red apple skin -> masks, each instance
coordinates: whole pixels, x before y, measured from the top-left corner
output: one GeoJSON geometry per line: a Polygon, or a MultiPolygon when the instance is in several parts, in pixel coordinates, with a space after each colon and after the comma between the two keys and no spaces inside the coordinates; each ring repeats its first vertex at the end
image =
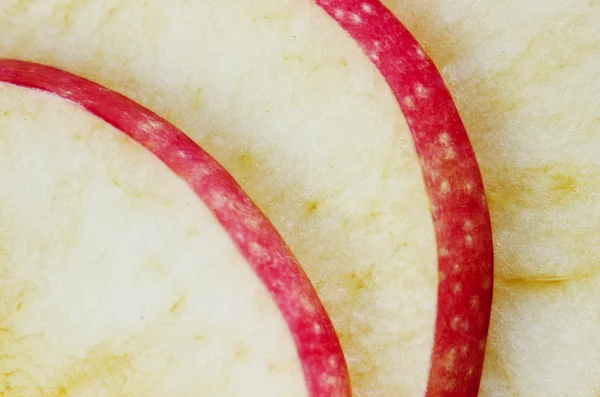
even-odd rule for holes
{"type": "Polygon", "coordinates": [[[214,214],[267,288],[278,306],[293,336],[302,365],[305,379],[310,397],[350,397],[351,393],[347,367],[338,338],[331,322],[312,285],[293,255],[278,233],[264,215],[248,197],[234,179],[221,165],[176,127],[147,109],[127,98],[90,81],[55,68],[27,62],[0,59],[0,81],[18,86],[39,90],[54,94],[73,102],[115,127],[149,150],[190,186],[214,214]]]}
{"type": "Polygon", "coordinates": [[[491,226],[481,174],[472,148],[463,124],[450,94],[438,70],[416,40],[385,6],[376,0],[315,0],[318,4],[354,39],[383,75],[398,101],[408,123],[421,164],[431,205],[439,259],[439,287],[434,342],[426,397],[470,397],[478,394],[491,310],[493,278],[493,250],[491,226]]]}

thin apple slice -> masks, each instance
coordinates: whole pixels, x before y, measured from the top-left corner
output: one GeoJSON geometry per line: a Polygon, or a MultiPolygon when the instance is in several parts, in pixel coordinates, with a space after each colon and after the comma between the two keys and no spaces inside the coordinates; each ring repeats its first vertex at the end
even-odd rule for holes
{"type": "MultiPolygon", "coordinates": [[[[437,120],[450,130],[447,137],[441,129],[430,135],[431,157],[426,158],[426,174],[442,171],[439,188],[450,189],[445,199],[430,200],[412,134],[390,86],[354,40],[314,2],[307,0],[265,0],[241,2],[228,0],[127,2],[112,0],[89,2],[50,0],[25,5],[0,1],[0,56],[39,61],[80,74],[127,95],[165,116],[197,141],[233,174],[290,244],[316,288],[333,321],[348,359],[354,394],[358,397],[399,395],[424,396],[430,378],[450,393],[473,392],[477,385],[491,292],[491,242],[479,177],[472,153],[437,73],[431,65],[411,78],[436,77],[422,84],[434,83],[448,120],[437,120]],[[472,251],[440,246],[440,253],[456,258],[464,251],[461,261],[444,263],[442,293],[438,296],[438,238],[439,243],[472,244],[472,251]],[[456,228],[447,233],[436,216],[435,229],[430,208],[453,208],[447,215],[456,228]],[[465,212],[457,200],[462,189],[472,191],[465,212]],[[452,151],[469,166],[466,173],[458,161],[443,160],[452,151]],[[435,320],[439,319],[437,343],[434,349],[435,320]],[[434,350],[435,376],[429,375],[434,350]],[[465,366],[466,357],[473,358],[472,366],[465,366]],[[480,269],[474,266],[481,257],[480,269]]],[[[358,10],[346,14],[355,22],[374,5],[378,7],[370,23],[391,28],[392,35],[402,33],[401,27],[375,3],[346,3],[358,10]]],[[[439,111],[420,102],[416,107],[431,112],[439,111]]],[[[407,54],[417,53],[412,42],[407,54]]]]}
{"type": "Polygon", "coordinates": [[[452,98],[435,66],[411,34],[378,0],[316,0],[319,4],[356,40],[387,80],[406,117],[424,173],[425,181],[432,205],[432,213],[436,234],[440,276],[435,338],[427,389],[427,396],[477,396],[483,363],[483,352],[489,324],[493,270],[493,258],[489,216],[479,168],[472,147],[452,98]]]}
{"type": "Polygon", "coordinates": [[[161,118],[124,97],[88,81],[56,69],[23,62],[0,60],[0,180],[0,224],[2,245],[0,334],[1,340],[2,395],[6,397],[131,395],[214,396],[350,396],[343,354],[332,326],[309,281],[276,231],[225,170],[181,132],[161,118]]]}
{"type": "Polygon", "coordinates": [[[465,0],[385,0],[389,6],[417,37],[441,69],[461,111],[483,171],[495,233],[496,272],[495,303],[481,391],[481,396],[561,397],[565,396],[594,397],[600,395],[600,271],[600,232],[597,213],[600,206],[600,2],[587,0],[525,1],[465,0]]]}

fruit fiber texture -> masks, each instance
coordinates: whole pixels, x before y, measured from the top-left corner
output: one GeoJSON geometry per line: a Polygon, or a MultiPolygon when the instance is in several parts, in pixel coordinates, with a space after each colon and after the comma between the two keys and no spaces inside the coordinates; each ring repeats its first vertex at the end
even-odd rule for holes
{"type": "Polygon", "coordinates": [[[437,69],[414,38],[389,11],[377,1],[351,0],[319,0],[319,4],[355,39],[386,79],[401,106],[410,128],[421,163],[430,198],[438,249],[440,280],[439,284],[435,341],[426,396],[474,396],[478,393],[490,313],[493,277],[493,258],[490,223],[485,194],[478,165],[462,122],[451,97],[437,69]]]}
{"type": "MultiPolygon", "coordinates": [[[[60,70],[30,63],[0,59],[0,88],[7,89],[0,92],[10,95],[15,94],[6,87],[15,86],[45,92],[72,102],[82,108],[77,111],[93,114],[117,129],[103,129],[97,126],[99,120],[88,121],[91,127],[96,133],[89,137],[76,116],[77,126],[82,129],[71,141],[95,140],[97,145],[96,151],[106,150],[106,144],[97,136],[99,131],[108,136],[106,139],[109,143],[115,134],[123,134],[131,138],[120,145],[140,145],[162,161],[168,168],[167,173],[161,167],[154,177],[159,180],[171,171],[180,178],[171,175],[170,179],[183,180],[206,206],[222,226],[235,245],[232,251],[238,250],[246,261],[243,265],[251,267],[267,289],[282,315],[297,349],[297,356],[293,354],[287,358],[290,362],[273,361],[270,365],[274,367],[267,377],[279,378],[276,371],[284,373],[293,372],[296,365],[304,370],[307,395],[302,384],[298,385],[292,380],[287,387],[294,387],[293,395],[322,397],[337,396],[350,396],[348,375],[340,345],[332,325],[310,282],[277,232],[229,174],[213,159],[188,137],[171,124],[153,113],[125,97],[96,84],[60,70]]],[[[50,325],[46,327],[35,324],[24,325],[19,319],[23,317],[23,312],[35,312],[36,300],[24,293],[18,293],[19,306],[15,312],[3,312],[2,335],[3,349],[8,349],[12,358],[2,357],[3,389],[10,396],[38,396],[35,392],[29,389],[37,383],[38,391],[46,393],[56,390],[79,395],[86,389],[88,394],[100,393],[99,389],[94,389],[93,382],[102,381],[115,384],[110,389],[114,393],[150,393],[148,387],[158,379],[162,379],[164,373],[144,373],[152,361],[153,349],[137,346],[148,335],[136,335],[127,347],[136,346],[140,350],[126,353],[118,350],[112,353],[117,357],[120,353],[124,361],[130,361],[130,367],[120,362],[102,364],[96,363],[99,368],[83,369],[83,375],[76,376],[78,370],[74,368],[70,377],[67,373],[63,378],[43,380],[44,371],[51,371],[55,363],[65,361],[64,352],[57,353],[57,358],[46,367],[40,365],[40,369],[31,370],[31,380],[26,382],[28,363],[23,354],[42,337],[48,345],[33,352],[34,357],[43,357],[45,349],[51,349],[52,341],[52,334],[57,331],[50,325]],[[39,335],[31,334],[29,346],[22,344],[18,335],[30,326],[39,331],[39,335]],[[145,379],[148,385],[140,386],[140,381],[144,382],[144,376],[152,376],[152,379],[145,379]],[[124,380],[115,375],[118,371],[122,371],[124,380]],[[107,375],[100,372],[105,365],[108,369],[107,375]],[[5,336],[13,335],[12,339],[5,336]]],[[[211,324],[194,324],[190,319],[194,315],[179,306],[198,304],[195,310],[199,312],[218,312],[220,293],[216,293],[206,301],[194,301],[193,293],[185,293],[185,287],[181,286],[177,292],[180,296],[169,310],[170,314],[177,315],[177,308],[185,314],[178,314],[186,320],[187,327],[174,319],[168,320],[177,325],[170,325],[183,333],[174,337],[191,341],[185,349],[208,356],[216,351],[206,350],[197,351],[196,346],[205,344],[201,338],[216,339],[221,335],[210,335],[211,324]],[[207,333],[196,341],[188,333],[195,332],[207,333]]],[[[129,267],[132,261],[121,258],[121,263],[116,257],[114,263],[103,263],[102,259],[98,266],[93,258],[100,251],[104,255],[115,254],[110,251],[110,244],[102,239],[105,231],[98,229],[91,232],[97,234],[95,243],[90,249],[97,251],[82,256],[77,266],[87,273],[100,272],[110,272],[111,266],[129,267]]],[[[153,386],[164,392],[189,395],[191,387],[209,388],[219,381],[220,373],[216,373],[216,379],[205,380],[203,384],[198,384],[197,376],[187,374],[188,379],[182,380],[171,373],[172,367],[167,366],[163,371],[172,375],[159,384],[153,386]],[[188,387],[176,388],[181,386],[179,381],[188,387]]],[[[64,239],[58,241],[57,251],[61,251],[60,243],[65,245],[74,252],[81,249],[82,242],[86,241],[85,231],[86,227],[79,224],[87,224],[88,228],[95,224],[85,217],[92,216],[95,210],[85,210],[86,204],[75,205],[70,210],[82,213],[75,223],[80,235],[73,237],[74,242],[64,239]]],[[[257,356],[252,352],[252,337],[236,341],[232,335],[232,344],[247,343],[249,347],[239,347],[242,352],[237,354],[238,362],[244,362],[244,356],[250,356],[258,361],[246,366],[256,366],[259,374],[264,361],[273,359],[271,351],[259,351],[257,356]]],[[[231,264],[211,252],[198,252],[200,244],[189,250],[199,255],[196,261],[187,262],[188,277],[194,278],[197,274],[196,268],[202,268],[203,257],[215,256],[211,265],[226,268],[231,264]]],[[[17,260],[17,249],[7,251],[11,258],[2,270],[3,300],[8,307],[14,298],[11,293],[16,276],[8,276],[4,273],[11,271],[10,263],[17,260]]],[[[168,361],[173,367],[179,358],[183,363],[202,371],[202,366],[197,367],[198,358],[182,358],[185,352],[168,350],[176,343],[159,339],[153,342],[166,349],[163,353],[169,357],[168,361]]],[[[258,311],[265,316],[259,320],[255,318],[250,320],[267,325],[262,332],[273,332],[273,338],[267,341],[273,345],[280,343],[285,346],[276,332],[269,328],[273,317],[278,318],[280,313],[266,310],[258,311]]],[[[67,173],[64,180],[58,184],[74,185],[73,197],[63,201],[77,204],[77,197],[85,194],[86,185],[85,178],[79,186],[77,177],[67,173]]],[[[181,272],[181,257],[172,258],[159,273],[163,273],[163,285],[159,288],[170,289],[172,280],[165,274],[181,272]]],[[[149,205],[143,196],[151,196],[152,187],[145,187],[143,180],[149,175],[139,176],[140,192],[135,194],[138,199],[132,212],[141,211],[149,205]]],[[[234,375],[244,374],[244,370],[237,367],[238,363],[229,365],[224,371],[233,377],[229,379],[231,390],[249,379],[241,380],[234,375]]],[[[15,130],[21,136],[13,138],[9,135],[16,132],[7,127],[2,137],[8,145],[18,142],[30,132],[24,128],[15,130]]],[[[113,176],[113,190],[131,188],[125,180],[129,169],[120,171],[123,175],[113,176]]],[[[167,202],[167,208],[181,205],[181,199],[175,193],[161,198],[159,192],[153,200],[167,202]]],[[[31,100],[31,109],[25,110],[23,120],[35,119],[36,115],[31,113],[37,109],[44,110],[44,107],[35,103],[41,99],[33,96],[31,100]]],[[[190,218],[198,222],[192,227],[211,229],[195,217],[197,211],[191,210],[189,202],[193,202],[195,197],[190,198],[188,193],[185,197],[190,218]]],[[[81,160],[81,153],[66,153],[71,162],[81,162],[80,174],[94,156],[81,160]]],[[[13,155],[26,159],[38,150],[38,143],[32,142],[30,151],[25,147],[17,146],[21,151],[13,155]]],[[[232,313],[222,312],[221,317],[244,317],[245,313],[234,313],[235,305],[242,306],[248,302],[237,302],[233,307],[223,304],[223,310],[232,309],[232,313]]],[[[15,231],[11,223],[3,219],[5,228],[2,237],[8,247],[11,236],[10,231],[15,231]]],[[[154,298],[148,298],[147,309],[139,312],[152,313],[160,304],[153,303],[161,293],[156,291],[154,298]]],[[[157,217],[151,210],[145,214],[149,222],[161,223],[161,207],[156,211],[157,217]]],[[[63,269],[59,267],[56,271],[55,280],[58,284],[51,287],[71,291],[74,286],[61,286],[59,278],[63,269]]],[[[6,111],[1,117],[10,118],[12,112],[19,112],[19,106],[27,107],[26,101],[22,101],[6,111]]],[[[121,311],[117,305],[108,309],[110,314],[100,311],[96,316],[101,319],[121,311]]],[[[141,289],[134,279],[132,283],[131,300],[134,302],[141,289]]],[[[217,357],[210,364],[219,369],[220,363],[229,351],[215,350],[224,357],[217,357]]],[[[3,204],[10,202],[12,189],[3,189],[1,196],[3,204]]],[[[222,243],[219,238],[209,235],[203,238],[214,239],[214,252],[220,252],[222,243]]],[[[41,262],[40,269],[44,269],[44,275],[37,276],[41,280],[46,276],[46,268],[51,266],[52,258],[41,262]]],[[[39,165],[37,159],[31,158],[28,172],[34,175],[40,173],[33,168],[39,165]]],[[[36,200],[26,197],[28,192],[21,192],[16,185],[9,185],[25,196],[11,199],[19,201],[36,200]]],[[[135,157],[117,145],[120,150],[116,155],[111,153],[105,154],[106,158],[119,155],[135,157]]],[[[72,311],[62,318],[66,321],[77,321],[77,311],[72,311]]],[[[106,284],[105,289],[107,294],[120,292],[112,284],[106,284]]],[[[47,117],[59,118],[65,110],[57,105],[58,111],[52,115],[43,114],[47,117]]],[[[53,170],[62,171],[61,166],[57,164],[53,167],[40,161],[43,166],[49,169],[51,174],[53,170]]],[[[253,328],[250,323],[238,324],[239,331],[246,329],[250,332],[253,328]]],[[[226,292],[234,296],[247,293],[243,288],[226,292]]],[[[22,255],[23,267],[28,267],[30,262],[35,260],[22,255]]],[[[249,389],[240,389],[245,392],[258,393],[273,392],[265,390],[252,390],[252,385],[249,389]]],[[[210,273],[214,271],[210,265],[205,271],[206,281],[211,278],[210,273]]],[[[240,279],[246,279],[248,272],[238,269],[240,279]]],[[[3,210],[3,215],[8,217],[11,208],[9,203],[3,210]]],[[[159,246],[168,247],[173,243],[166,238],[159,246]]],[[[202,281],[196,279],[195,289],[203,289],[202,281]]],[[[116,282],[123,285],[130,281],[124,276],[116,282]]],[[[85,276],[79,280],[75,279],[75,283],[80,282],[84,286],[88,282],[85,276]]],[[[46,142],[54,137],[38,136],[39,141],[46,142]]],[[[188,232],[187,241],[192,237],[203,232],[188,232]]],[[[136,255],[135,244],[128,248],[131,255],[136,255]]],[[[222,391],[214,390],[210,393],[233,393],[226,388],[222,391]]],[[[234,259],[230,262],[240,262],[237,254],[228,254],[234,259]]],[[[261,379],[251,379],[250,384],[260,385],[261,379]]],[[[100,196],[108,193],[98,188],[95,194],[100,196]]],[[[43,246],[32,248],[33,252],[43,252],[43,246]]],[[[252,304],[255,298],[249,293],[246,299],[252,304]]],[[[60,142],[64,137],[57,133],[54,139],[60,142]]],[[[93,181],[101,172],[87,176],[93,181]]],[[[37,281],[25,280],[22,285],[33,284],[37,281]]],[[[116,234],[127,240],[127,233],[120,234],[115,230],[116,234]]],[[[100,332],[100,327],[89,332],[94,335],[100,332]]],[[[49,143],[45,150],[51,152],[54,147],[49,143]]],[[[206,322],[216,321],[217,327],[220,323],[210,316],[206,322]]],[[[78,343],[74,341],[65,349],[71,349],[78,343]]],[[[132,330],[125,326],[119,332],[126,332],[132,330]]],[[[166,325],[160,323],[150,326],[159,328],[166,325]]],[[[51,104],[59,98],[45,99],[51,104]]],[[[285,385],[286,374],[278,386],[285,385]]],[[[261,302],[259,306],[269,307],[269,303],[261,302]]],[[[60,201],[62,195],[58,194],[54,201],[60,201]]],[[[159,261],[161,256],[156,253],[154,260],[159,261]]],[[[87,297],[92,308],[94,299],[87,297]]],[[[179,193],[181,189],[178,185],[173,191],[179,193]]],[[[54,125],[55,120],[50,120],[47,125],[54,125]]],[[[84,158],[87,147],[81,150],[84,158]]],[[[220,332],[231,333],[231,328],[220,332]]],[[[129,302],[122,302],[123,306],[131,305],[129,302]]],[[[83,338],[79,335],[70,335],[74,338],[83,338]]],[[[113,334],[107,340],[116,340],[113,334]]],[[[130,164],[130,170],[134,170],[136,166],[130,164]]],[[[48,249],[49,256],[56,253],[48,249]]],[[[23,292],[27,290],[21,286],[17,286],[23,292]]],[[[42,315],[38,317],[37,324],[40,318],[48,319],[42,315]]],[[[68,123],[68,119],[61,119],[63,123],[68,123]]],[[[44,158],[48,154],[42,153],[40,158],[44,158]]],[[[176,235],[179,230],[174,230],[172,234],[176,235]]],[[[55,214],[49,213],[50,220],[55,214]]],[[[106,214],[106,219],[110,219],[110,214],[106,214]]],[[[72,332],[70,328],[62,332],[72,332]]],[[[63,307],[70,304],[64,301],[63,307]]],[[[227,289],[225,281],[222,288],[227,289]]],[[[99,320],[89,322],[93,325],[99,320]]],[[[61,308],[56,307],[56,311],[60,312],[61,308]]],[[[41,191],[43,197],[44,189],[40,187],[41,191]]],[[[159,263],[153,267],[162,267],[159,263]]],[[[73,352],[75,357],[80,352],[73,352]]],[[[57,220],[56,225],[63,224],[57,220]]],[[[185,257],[186,251],[180,254],[185,257]]],[[[114,274],[120,272],[113,269],[114,274]]],[[[131,162],[128,158],[124,163],[131,162]]],[[[70,266],[64,262],[64,267],[70,266]]],[[[250,285],[253,280],[247,280],[250,285]]],[[[213,230],[216,235],[220,232],[213,230]]],[[[60,209],[53,212],[60,213],[60,209]]],[[[69,270],[64,271],[69,274],[69,270]]]]}
{"type": "Polygon", "coordinates": [[[385,4],[406,24],[438,66],[456,100],[482,169],[494,231],[496,278],[492,319],[481,392],[483,397],[496,396],[558,397],[569,396],[594,397],[600,394],[600,293],[598,289],[600,256],[598,211],[600,207],[600,22],[600,5],[597,1],[579,0],[568,1],[418,0],[384,0],[385,4]]]}
{"type": "MultiPolygon", "coordinates": [[[[444,301],[446,344],[447,361],[438,361],[451,372],[463,355],[474,354],[485,335],[474,335],[466,347],[450,347],[467,326],[481,327],[487,297],[461,307],[477,320],[468,326],[455,313],[451,302],[466,302],[470,291],[476,295],[484,280],[473,278],[476,286],[467,286],[468,272],[461,272],[462,263],[452,263],[451,271],[439,273],[438,252],[447,253],[435,240],[451,243],[452,255],[458,255],[470,240],[477,251],[485,240],[485,219],[474,217],[471,224],[453,218],[449,224],[456,242],[447,238],[448,229],[440,228],[440,219],[432,220],[432,210],[439,211],[430,199],[410,128],[387,81],[357,43],[322,8],[308,0],[267,0],[244,2],[230,0],[127,2],[112,0],[102,2],[53,0],[30,3],[0,0],[0,56],[41,62],[79,74],[124,94],[160,114],[188,134],[229,171],[264,212],[288,242],[316,288],[335,325],[349,365],[354,395],[361,397],[389,395],[423,396],[427,388],[437,315],[438,280],[443,277],[454,298],[444,301]]],[[[444,165],[459,164],[450,159],[423,156],[430,164],[441,160],[439,187],[431,190],[452,198],[473,189],[464,211],[471,213],[482,202],[478,174],[468,174],[474,182],[455,180],[444,165]]],[[[449,136],[435,130],[431,151],[438,146],[448,157],[470,153],[451,107],[445,108],[449,136]]],[[[442,90],[438,77],[422,82],[435,87],[442,90]]],[[[437,204],[454,206],[457,202],[440,200],[437,204]]],[[[440,99],[446,107],[449,98],[443,91],[440,99]]],[[[470,158],[459,175],[474,165],[470,158]]],[[[426,102],[419,98],[417,109],[423,110],[426,102]]],[[[396,24],[393,32],[403,32],[396,24]]],[[[421,146],[421,154],[431,152],[421,146]]]]}

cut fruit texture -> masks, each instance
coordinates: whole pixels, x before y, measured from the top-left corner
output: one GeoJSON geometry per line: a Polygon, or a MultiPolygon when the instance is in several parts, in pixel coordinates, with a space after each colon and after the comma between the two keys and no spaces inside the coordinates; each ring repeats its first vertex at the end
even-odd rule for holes
{"type": "Polygon", "coordinates": [[[0,60],[0,180],[0,223],[2,230],[1,305],[0,320],[2,395],[7,397],[68,396],[196,396],[200,393],[215,396],[255,396],[349,397],[349,383],[341,349],[330,321],[310,283],[277,233],[225,170],[174,126],[119,94],[59,70],[21,62],[0,60]]]}
{"type": "Polygon", "coordinates": [[[426,396],[475,396],[478,392],[489,321],[493,272],[493,256],[489,216],[479,168],[467,135],[452,98],[435,66],[406,28],[379,1],[351,0],[319,0],[318,2],[358,43],[384,76],[400,105],[410,128],[424,173],[425,182],[431,202],[431,209],[438,248],[439,278],[436,329],[426,396]]]}
{"type": "MultiPolygon", "coordinates": [[[[0,0],[0,56],[43,62],[84,76],[129,96],[162,115],[187,132],[230,171],[280,231],[308,273],[333,320],[348,358],[354,394],[358,397],[395,395],[422,396],[426,392],[433,347],[438,293],[438,273],[438,248],[428,194],[410,130],[390,87],[358,45],[324,11],[308,0],[223,1],[83,2],[53,0],[29,3],[0,0]]],[[[473,282],[489,291],[471,306],[462,308],[466,319],[448,312],[442,327],[460,329],[468,346],[445,346],[444,366],[451,370],[459,356],[479,357],[485,340],[485,331],[468,337],[468,322],[488,310],[490,281],[466,279],[464,285],[454,283],[445,298],[450,302],[473,282]]],[[[473,245],[489,254],[489,233],[484,222],[473,225],[484,243],[473,245]]],[[[477,174],[472,189],[482,197],[477,174]]],[[[435,144],[453,144],[442,135],[435,144]]],[[[462,262],[450,265],[460,273],[462,262]]],[[[489,259],[481,268],[490,272],[489,259]]],[[[467,241],[461,228],[460,241],[467,241]]]]}
{"type": "Polygon", "coordinates": [[[553,1],[433,0],[386,0],[385,2],[412,31],[440,68],[457,101],[483,172],[494,226],[496,273],[495,303],[481,391],[482,396],[525,396],[530,397],[597,396],[600,392],[600,302],[598,267],[600,260],[600,234],[598,213],[600,204],[600,3],[586,0],[553,1]]]}

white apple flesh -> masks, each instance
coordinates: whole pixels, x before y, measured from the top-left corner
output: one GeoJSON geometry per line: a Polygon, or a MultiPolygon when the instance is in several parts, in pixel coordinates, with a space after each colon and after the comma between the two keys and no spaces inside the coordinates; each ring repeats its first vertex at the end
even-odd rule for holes
{"type": "MultiPolygon", "coordinates": [[[[0,56],[37,61],[77,73],[125,94],[162,115],[188,133],[231,172],[284,236],[313,282],[334,323],[348,360],[354,394],[358,397],[398,395],[423,396],[427,391],[432,361],[445,377],[434,376],[438,392],[472,395],[477,388],[487,328],[491,287],[491,245],[483,192],[470,147],[440,79],[435,79],[436,95],[444,99],[444,114],[452,116],[447,126],[453,130],[446,137],[441,129],[420,144],[437,147],[426,160],[437,165],[426,168],[428,178],[438,172],[451,172],[453,168],[434,163],[455,150],[466,155],[471,172],[437,182],[447,199],[430,198],[411,131],[390,86],[353,38],[313,2],[307,0],[207,1],[100,2],[50,1],[27,3],[4,0],[0,2],[0,56]],[[459,205],[455,192],[470,192],[480,206],[477,219],[467,219],[458,208],[444,214],[451,220],[452,232],[439,239],[442,222],[434,224],[431,210],[440,204],[459,205]],[[438,268],[439,258],[448,252],[443,243],[468,246],[459,262],[446,261],[443,269],[438,268]],[[439,280],[447,281],[438,297],[439,280]],[[449,337],[433,341],[435,332],[449,337]]],[[[358,11],[365,12],[360,2],[348,2],[358,11]]]]}
{"type": "Polygon", "coordinates": [[[598,213],[600,202],[600,2],[584,0],[542,1],[448,0],[384,0],[411,30],[436,62],[455,97],[481,165],[488,194],[494,230],[496,262],[496,283],[493,315],[481,393],[485,397],[525,396],[530,397],[594,397],[600,395],[600,272],[600,233],[598,213]]]}
{"type": "Polygon", "coordinates": [[[124,97],[75,76],[54,69],[26,63],[0,60],[0,218],[2,258],[0,284],[1,395],[8,397],[70,396],[253,396],[350,397],[349,386],[343,355],[331,323],[312,287],[279,235],[223,168],[175,127],[124,97]]]}

